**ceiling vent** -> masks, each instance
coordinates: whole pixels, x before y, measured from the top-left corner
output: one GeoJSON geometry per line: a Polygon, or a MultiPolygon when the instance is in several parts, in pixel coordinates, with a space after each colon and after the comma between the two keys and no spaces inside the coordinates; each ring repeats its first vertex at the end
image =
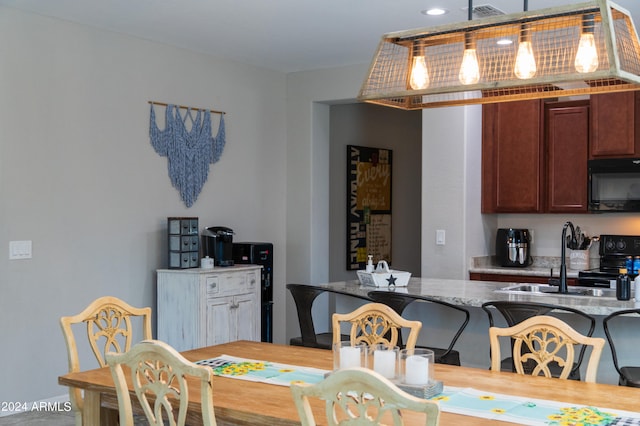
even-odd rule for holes
{"type": "MultiPolygon", "coordinates": [[[[504,15],[505,13],[491,5],[487,4],[485,5],[473,6],[473,18],[476,19],[486,18],[488,17],[504,15]]],[[[462,9],[468,14],[468,7],[462,9]]]]}

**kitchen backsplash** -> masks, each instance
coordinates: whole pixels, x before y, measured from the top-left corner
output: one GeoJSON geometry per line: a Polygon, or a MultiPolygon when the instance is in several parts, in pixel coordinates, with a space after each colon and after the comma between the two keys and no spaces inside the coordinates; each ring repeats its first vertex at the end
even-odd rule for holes
{"type": "MultiPolygon", "coordinates": [[[[552,256],[533,256],[533,264],[528,268],[542,268],[549,269],[553,268],[559,270],[561,264],[561,260],[559,256],[556,257],[552,256]]],[[[495,256],[480,256],[476,257],[471,257],[469,265],[469,269],[477,269],[499,267],[498,263],[495,256]]],[[[594,258],[593,251],[589,260],[590,268],[599,268],[600,261],[596,250],[594,258]]],[[[568,268],[570,250],[567,250],[567,256],[566,263],[568,268]]]]}

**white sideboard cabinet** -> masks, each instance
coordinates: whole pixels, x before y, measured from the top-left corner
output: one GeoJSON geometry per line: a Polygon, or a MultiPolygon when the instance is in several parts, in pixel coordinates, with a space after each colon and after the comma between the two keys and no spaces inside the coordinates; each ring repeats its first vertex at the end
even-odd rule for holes
{"type": "Polygon", "coordinates": [[[157,338],[168,343],[179,351],[187,350],[239,340],[260,341],[261,320],[260,309],[260,278],[262,265],[238,265],[229,267],[217,267],[213,269],[165,269],[157,271],[157,338]]]}

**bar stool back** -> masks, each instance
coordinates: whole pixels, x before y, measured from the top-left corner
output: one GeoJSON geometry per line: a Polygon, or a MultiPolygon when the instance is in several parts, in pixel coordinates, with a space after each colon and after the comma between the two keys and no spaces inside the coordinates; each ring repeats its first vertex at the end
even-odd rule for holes
{"type": "Polygon", "coordinates": [[[612,354],[614,366],[619,374],[619,385],[631,387],[640,387],[640,366],[624,366],[620,367],[610,326],[614,323],[622,320],[621,316],[629,316],[633,317],[640,314],[640,309],[629,309],[615,312],[606,317],[603,321],[603,326],[612,354]]]}
{"type": "MultiPolygon", "coordinates": [[[[403,312],[407,306],[416,301],[420,302],[427,306],[434,304],[442,306],[457,313],[461,321],[459,326],[455,334],[451,340],[447,348],[442,348],[422,346],[415,346],[419,348],[426,348],[434,351],[435,358],[435,362],[443,364],[456,365],[460,366],[460,353],[453,349],[454,346],[469,322],[470,314],[468,310],[462,307],[458,306],[426,296],[411,295],[404,293],[399,293],[380,291],[372,291],[367,294],[371,299],[377,302],[386,304],[396,311],[399,315],[403,315],[403,312]]],[[[401,337],[400,336],[399,346],[403,347],[401,337]]]]}

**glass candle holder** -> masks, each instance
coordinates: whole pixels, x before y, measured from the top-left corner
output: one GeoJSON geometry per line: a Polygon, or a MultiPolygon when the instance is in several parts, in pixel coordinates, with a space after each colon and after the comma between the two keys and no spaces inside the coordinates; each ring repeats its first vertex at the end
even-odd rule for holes
{"type": "Polygon", "coordinates": [[[402,383],[413,386],[422,386],[427,385],[433,381],[434,351],[422,348],[416,348],[414,349],[404,349],[400,351],[399,363],[400,365],[400,378],[402,383]]]}
{"type": "Polygon", "coordinates": [[[364,343],[360,343],[353,345],[348,341],[333,343],[333,357],[334,371],[342,369],[357,367],[367,367],[368,346],[364,343]]]}
{"type": "Polygon", "coordinates": [[[397,376],[397,370],[399,347],[389,347],[383,344],[372,345],[371,350],[373,363],[373,370],[385,377],[394,380],[397,376]]]}

